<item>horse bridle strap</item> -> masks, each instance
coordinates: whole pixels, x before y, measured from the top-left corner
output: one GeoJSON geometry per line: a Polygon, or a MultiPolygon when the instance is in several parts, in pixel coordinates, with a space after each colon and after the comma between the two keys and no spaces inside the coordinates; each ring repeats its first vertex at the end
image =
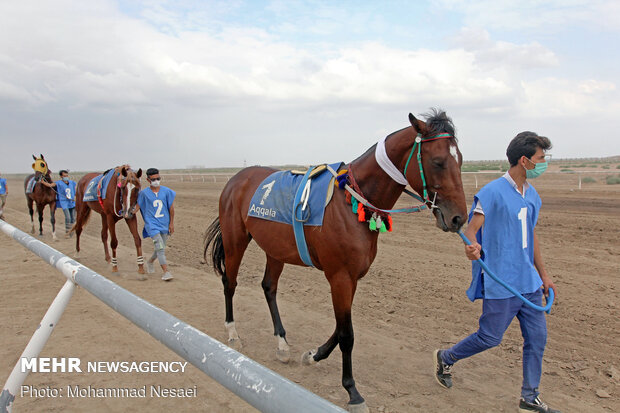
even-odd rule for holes
{"type": "MultiPolygon", "coordinates": [[[[406,174],[409,163],[415,151],[416,147],[418,147],[417,158],[421,180],[423,185],[423,198],[425,202],[431,203],[432,207],[435,207],[435,198],[433,201],[429,200],[427,186],[422,164],[421,153],[421,147],[422,143],[436,140],[441,139],[449,139],[454,137],[448,133],[442,133],[423,139],[421,134],[417,133],[414,144],[410,153],[404,169],[403,175],[406,180],[406,174]]],[[[435,197],[436,199],[436,192],[435,197]]]]}

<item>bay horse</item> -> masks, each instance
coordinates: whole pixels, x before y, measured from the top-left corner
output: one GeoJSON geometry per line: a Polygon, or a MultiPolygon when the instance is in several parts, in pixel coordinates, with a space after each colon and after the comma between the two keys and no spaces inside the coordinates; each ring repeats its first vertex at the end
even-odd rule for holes
{"type": "MultiPolygon", "coordinates": [[[[410,126],[393,133],[381,142],[392,165],[400,175],[393,179],[379,163],[375,154],[377,143],[348,165],[348,172],[357,187],[357,192],[376,208],[389,209],[393,207],[405,189],[407,183],[420,194],[424,193],[425,205],[431,207],[438,227],[445,231],[457,232],[466,220],[467,212],[461,177],[462,156],[458,148],[451,119],[442,111],[431,109],[424,122],[409,114],[410,126]],[[415,152],[419,165],[406,168],[415,152]]],[[[215,272],[220,275],[224,287],[226,322],[230,345],[239,349],[241,345],[234,323],[233,302],[240,262],[249,243],[253,239],[266,254],[266,265],[262,285],[273,323],[278,343],[276,357],[286,363],[290,357],[290,351],[276,302],[278,280],[285,264],[304,265],[297,249],[292,226],[248,216],[249,203],[259,184],[276,169],[261,167],[249,167],[238,172],[225,186],[219,199],[219,215],[206,231],[204,249],[205,260],[211,245],[210,256],[215,272]]],[[[372,231],[353,214],[344,191],[336,190],[324,213],[323,225],[319,231],[307,226],[304,231],[312,263],[318,269],[323,271],[329,283],[336,322],[335,331],[323,345],[302,355],[302,364],[313,364],[328,357],[338,344],[342,354],[342,384],[349,396],[348,411],[368,412],[365,401],[356,388],[352,372],[352,351],[354,342],[351,309],[357,283],[368,271],[377,253],[378,232],[372,231]],[[346,234],[347,246],[342,246],[343,234],[346,234]]]]}
{"type": "Polygon", "coordinates": [[[127,165],[116,167],[107,187],[105,200],[99,197],[94,201],[83,201],[84,195],[91,180],[99,175],[98,173],[90,173],[84,176],[77,184],[76,197],[76,221],[71,231],[76,233],[76,257],[80,251],[80,236],[84,227],[88,221],[91,211],[95,211],[101,215],[102,222],[101,237],[104,246],[105,260],[112,263],[112,272],[118,272],[116,251],[118,244],[115,228],[116,223],[121,219],[125,220],[134,239],[137,254],[138,274],[144,274],[144,259],[142,255],[141,240],[138,230],[136,214],[136,207],[138,194],[141,188],[140,178],[143,170],[134,171],[127,165]],[[110,246],[112,250],[112,258],[110,255],[107,242],[109,232],[111,239],[110,246]]]}
{"type": "Polygon", "coordinates": [[[35,161],[32,166],[36,173],[27,176],[24,182],[24,189],[32,226],[31,231],[34,235],[35,230],[33,216],[34,212],[33,203],[35,203],[37,208],[39,224],[39,236],[43,235],[42,227],[44,207],[49,204],[50,208],[50,220],[52,227],[52,234],[53,240],[57,240],[55,229],[55,217],[57,193],[54,188],[45,186],[41,181],[52,183],[51,173],[42,153],[38,159],[35,155],[31,155],[35,161]],[[35,183],[30,194],[28,188],[29,181],[34,177],[35,183]]]}

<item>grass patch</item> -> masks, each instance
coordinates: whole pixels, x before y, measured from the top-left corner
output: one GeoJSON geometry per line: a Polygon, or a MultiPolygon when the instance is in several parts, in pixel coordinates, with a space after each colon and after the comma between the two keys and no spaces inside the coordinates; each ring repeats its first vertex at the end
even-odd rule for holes
{"type": "Polygon", "coordinates": [[[606,179],[606,184],[611,185],[620,184],[620,175],[616,176],[612,176],[614,175],[610,176],[607,176],[606,179]]]}
{"type": "Polygon", "coordinates": [[[597,181],[594,178],[590,177],[585,177],[582,179],[582,183],[594,183],[597,181]]]}

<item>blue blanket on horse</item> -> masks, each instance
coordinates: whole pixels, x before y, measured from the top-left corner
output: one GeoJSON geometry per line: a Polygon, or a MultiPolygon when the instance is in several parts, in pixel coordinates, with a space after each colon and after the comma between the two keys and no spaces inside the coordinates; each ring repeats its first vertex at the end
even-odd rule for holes
{"type": "Polygon", "coordinates": [[[106,198],[107,187],[111,179],[114,174],[114,169],[110,169],[110,170],[101,175],[94,177],[88,184],[85,191],[83,198],[83,202],[93,201],[97,201],[99,198],[104,199],[106,198]]]}
{"type": "Polygon", "coordinates": [[[34,190],[34,186],[36,185],[37,181],[36,181],[34,176],[30,178],[26,186],[26,194],[31,194],[34,190]]]}
{"type": "MultiPolygon", "coordinates": [[[[270,175],[261,182],[251,200],[248,212],[248,216],[284,223],[291,225],[293,221],[294,198],[304,176],[303,174],[295,174],[290,171],[279,171],[270,175]]],[[[300,206],[296,216],[306,220],[303,225],[316,226],[322,226],[324,212],[327,202],[328,187],[334,175],[325,170],[312,178],[310,188],[310,196],[306,207],[302,214],[300,206]]],[[[330,165],[336,172],[342,163],[335,163],[330,165]]]]}

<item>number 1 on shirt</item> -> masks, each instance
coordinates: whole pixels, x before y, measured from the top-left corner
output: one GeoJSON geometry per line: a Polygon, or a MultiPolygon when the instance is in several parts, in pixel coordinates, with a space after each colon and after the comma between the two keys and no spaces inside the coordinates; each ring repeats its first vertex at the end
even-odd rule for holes
{"type": "Polygon", "coordinates": [[[528,208],[524,207],[519,210],[518,218],[521,222],[522,238],[522,247],[523,249],[527,248],[527,209],[528,208]]]}

